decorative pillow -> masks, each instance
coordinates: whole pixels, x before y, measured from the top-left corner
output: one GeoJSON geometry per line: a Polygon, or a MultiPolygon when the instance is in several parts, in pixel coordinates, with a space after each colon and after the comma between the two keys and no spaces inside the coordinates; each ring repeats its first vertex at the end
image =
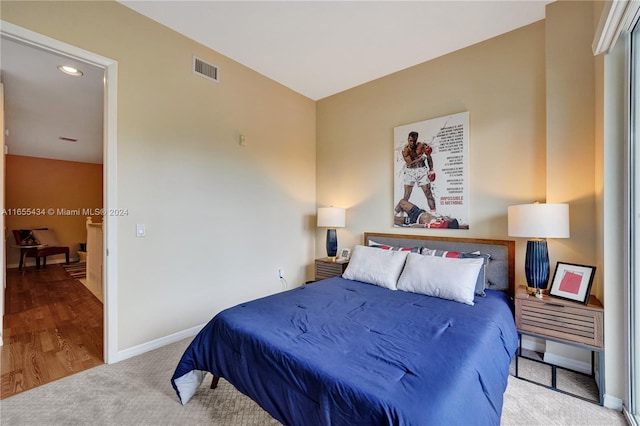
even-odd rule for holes
{"type": "Polygon", "coordinates": [[[377,248],[358,245],[354,247],[350,262],[342,275],[345,279],[355,280],[384,287],[396,291],[398,278],[403,269],[408,252],[404,251],[381,250],[377,248]]]}
{"type": "Polygon", "coordinates": [[[477,252],[471,253],[460,253],[459,258],[483,258],[483,264],[478,276],[475,289],[475,294],[479,296],[485,297],[486,293],[483,291],[488,287],[487,270],[487,266],[490,260],[491,256],[490,254],[485,254],[477,252]]]}
{"type": "Polygon", "coordinates": [[[442,257],[459,258],[461,253],[457,251],[450,251],[440,250],[430,249],[425,247],[419,252],[423,255],[430,256],[442,257]]]}
{"type": "Polygon", "coordinates": [[[500,271],[507,271],[509,266],[506,258],[498,260],[491,257],[489,264],[489,266],[486,270],[486,284],[485,288],[489,289],[494,287],[503,288],[503,289],[508,287],[508,278],[506,274],[500,271]]]}
{"type": "Polygon", "coordinates": [[[490,259],[490,254],[483,254],[478,251],[470,253],[451,251],[438,250],[423,248],[421,254],[428,256],[455,258],[476,258],[480,257],[484,259],[484,264],[478,276],[475,289],[475,294],[484,297],[486,296],[484,289],[488,287],[486,268],[490,259]]]}
{"type": "Polygon", "coordinates": [[[419,255],[409,252],[404,269],[398,281],[397,290],[418,293],[450,300],[470,305],[474,305],[475,286],[479,272],[483,264],[483,259],[469,259],[451,258],[419,255]]]}
{"type": "Polygon", "coordinates": [[[370,240],[368,244],[369,247],[373,247],[384,250],[401,251],[405,251],[409,252],[420,253],[420,252],[422,248],[420,247],[412,247],[414,248],[406,247],[397,247],[384,244],[375,242],[370,240]]]}
{"type": "Polygon", "coordinates": [[[32,231],[33,235],[37,241],[37,243],[53,247],[59,246],[59,243],[54,232],[52,230],[44,229],[34,229],[32,231]]]}

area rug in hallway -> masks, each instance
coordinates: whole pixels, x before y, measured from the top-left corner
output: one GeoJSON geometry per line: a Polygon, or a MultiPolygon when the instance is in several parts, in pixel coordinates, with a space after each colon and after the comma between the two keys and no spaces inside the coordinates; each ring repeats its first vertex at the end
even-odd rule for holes
{"type": "Polygon", "coordinates": [[[75,263],[71,263],[67,265],[65,264],[61,264],[66,271],[72,278],[77,279],[86,278],[86,263],[82,262],[75,263]]]}

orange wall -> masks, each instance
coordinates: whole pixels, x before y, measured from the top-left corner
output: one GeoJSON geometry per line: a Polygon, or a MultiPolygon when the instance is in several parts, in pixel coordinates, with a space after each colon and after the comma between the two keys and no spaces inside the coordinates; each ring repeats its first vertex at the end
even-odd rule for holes
{"type": "MultiPolygon", "coordinates": [[[[54,230],[61,245],[69,246],[71,259],[76,257],[80,242],[86,242],[86,217],[83,213],[83,209],[102,209],[103,191],[102,175],[104,167],[100,164],[83,163],[13,155],[6,155],[6,217],[7,265],[17,265],[19,260],[18,250],[10,247],[16,243],[10,230],[17,229],[28,229],[44,227],[54,230]],[[23,209],[21,208],[44,209],[45,215],[18,215],[10,209],[23,209]],[[59,214],[58,209],[73,210],[80,209],[80,214],[76,216],[59,214]],[[53,215],[46,212],[50,209],[54,209],[53,215]]],[[[56,259],[64,259],[64,254],[47,258],[48,263],[56,259]]],[[[102,222],[102,217],[93,215],[93,222],[102,222]]]]}

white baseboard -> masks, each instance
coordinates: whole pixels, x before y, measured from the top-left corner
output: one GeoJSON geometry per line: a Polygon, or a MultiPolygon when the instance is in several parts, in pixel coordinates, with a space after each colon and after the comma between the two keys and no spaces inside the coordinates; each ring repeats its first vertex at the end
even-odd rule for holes
{"type": "Polygon", "coordinates": [[[586,374],[591,374],[591,364],[573,359],[561,356],[550,352],[545,352],[544,357],[544,362],[576,371],[586,374]]]}
{"type": "Polygon", "coordinates": [[[623,409],[623,403],[622,399],[605,394],[603,396],[603,405],[604,407],[618,411],[622,411],[623,409]]]}
{"type": "Polygon", "coordinates": [[[545,341],[541,339],[534,338],[534,337],[522,335],[522,348],[527,350],[536,351],[534,352],[544,353],[546,349],[545,341]]]}
{"type": "Polygon", "coordinates": [[[187,338],[195,336],[206,324],[202,324],[155,340],[120,351],[119,350],[115,359],[108,363],[113,363],[125,360],[132,357],[154,350],[187,338]]]}

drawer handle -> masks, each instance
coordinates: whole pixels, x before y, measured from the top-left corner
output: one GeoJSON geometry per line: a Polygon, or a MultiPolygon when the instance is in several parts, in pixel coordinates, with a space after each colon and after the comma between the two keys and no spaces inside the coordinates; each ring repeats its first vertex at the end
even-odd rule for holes
{"type": "Polygon", "coordinates": [[[560,304],[549,303],[545,303],[545,305],[554,307],[563,308],[564,306],[560,304]]]}

